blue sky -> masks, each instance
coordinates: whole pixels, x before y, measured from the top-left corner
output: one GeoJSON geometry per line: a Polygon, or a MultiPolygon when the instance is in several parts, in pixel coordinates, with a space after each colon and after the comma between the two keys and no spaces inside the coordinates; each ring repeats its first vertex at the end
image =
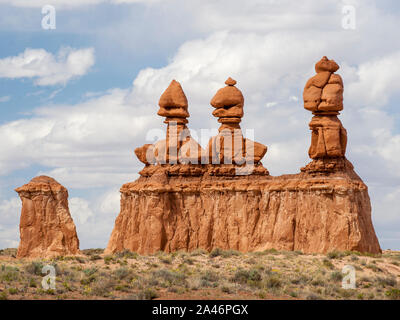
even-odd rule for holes
{"type": "Polygon", "coordinates": [[[345,87],[344,111],[340,117],[349,134],[348,157],[358,173],[368,185],[373,208],[372,217],[382,248],[400,249],[400,129],[398,102],[400,97],[400,43],[398,35],[400,16],[400,3],[392,0],[380,1],[273,1],[226,1],[56,0],[0,0],[0,145],[0,247],[17,247],[20,201],[13,189],[25,183],[38,174],[50,174],[69,189],[71,213],[75,221],[82,248],[105,247],[119,209],[119,186],[135,179],[141,166],[133,154],[133,149],[147,143],[146,134],[151,129],[165,129],[161,118],[156,116],[158,98],[173,78],[180,81],[189,101],[191,130],[218,128],[218,124],[211,115],[210,99],[228,76],[235,78],[245,97],[245,115],[241,127],[255,129],[255,139],[267,145],[269,150],[263,162],[273,175],[298,172],[308,161],[309,131],[307,126],[312,116],[302,107],[302,92],[305,82],[314,72],[314,65],[324,54],[338,62],[345,87]],[[42,8],[47,3],[56,8],[56,30],[45,30],[41,28],[42,8]],[[344,5],[353,5],[356,15],[356,28],[349,30],[342,27],[344,5]]]}

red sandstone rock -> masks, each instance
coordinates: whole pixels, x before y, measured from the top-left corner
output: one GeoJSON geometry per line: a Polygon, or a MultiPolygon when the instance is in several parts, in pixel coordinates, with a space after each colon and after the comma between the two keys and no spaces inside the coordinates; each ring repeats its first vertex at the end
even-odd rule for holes
{"type": "Polygon", "coordinates": [[[235,87],[236,81],[230,77],[224,82],[227,86],[218,90],[209,104],[216,108],[212,114],[216,117],[218,117],[221,124],[218,135],[210,139],[206,151],[206,156],[212,164],[242,164],[245,162],[258,163],[263,158],[267,151],[267,146],[244,138],[239,124],[243,115],[244,98],[241,91],[235,87]]]}
{"type": "Polygon", "coordinates": [[[189,121],[185,118],[189,117],[187,99],[179,82],[173,80],[161,96],[159,102],[160,109],[157,114],[166,118],[164,122],[168,125],[166,139],[158,141],[152,145],[147,143],[141,147],[135,149],[135,153],[140,161],[147,165],[154,164],[176,164],[180,163],[185,164],[190,163],[195,164],[200,163],[204,152],[200,145],[190,136],[190,132],[186,125],[189,121]]]}
{"type": "Polygon", "coordinates": [[[79,247],[79,241],[76,233],[76,229],[68,208],[68,190],[52,178],[45,176],[39,176],[31,180],[28,184],[16,189],[22,201],[22,208],[20,222],[20,242],[17,255],[18,258],[49,258],[64,255],[73,255],[80,254],[79,247]]]}
{"type": "Polygon", "coordinates": [[[142,177],[132,183],[125,184],[121,189],[121,211],[116,220],[114,229],[105,252],[112,253],[127,249],[143,254],[150,254],[160,250],[168,252],[201,248],[211,250],[215,248],[232,249],[243,251],[258,251],[273,248],[281,250],[300,250],[306,253],[324,253],[336,250],[351,250],[363,252],[380,253],[380,248],[371,221],[371,207],[366,186],[354,172],[349,164],[344,172],[315,176],[305,173],[275,177],[261,175],[237,176],[232,165],[232,175],[210,175],[211,171],[225,166],[210,165],[206,168],[199,166],[205,172],[199,177],[171,176],[168,167],[158,167],[156,173],[148,177],[142,177]]]}
{"type": "MultiPolygon", "coordinates": [[[[208,250],[218,248],[245,251],[258,251],[273,248],[281,250],[299,250],[305,253],[324,253],[336,250],[346,250],[375,253],[381,252],[371,219],[371,207],[367,187],[354,171],[353,166],[345,157],[347,134],[337,116],[342,107],[343,84],[340,76],[333,74],[340,67],[333,61],[324,57],[316,65],[317,74],[307,82],[304,92],[304,107],[313,112],[314,116],[310,123],[312,139],[309,155],[314,160],[304,167],[299,174],[271,177],[260,161],[266,152],[266,146],[243,138],[239,124],[242,116],[244,100],[240,91],[235,87],[236,81],[230,78],[226,81],[227,87],[220,89],[210,103],[216,108],[213,114],[220,118],[221,125],[218,135],[210,140],[207,150],[207,157],[221,161],[230,160],[232,164],[181,164],[147,165],[140,173],[141,177],[136,181],[123,185],[121,189],[121,208],[105,253],[113,253],[127,249],[148,255],[160,250],[168,252],[201,248],[208,250]],[[252,164],[241,162],[250,158],[252,164]]],[[[166,141],[171,140],[171,134],[167,139],[155,144],[155,156],[159,162],[160,153],[167,154],[166,141]]]]}

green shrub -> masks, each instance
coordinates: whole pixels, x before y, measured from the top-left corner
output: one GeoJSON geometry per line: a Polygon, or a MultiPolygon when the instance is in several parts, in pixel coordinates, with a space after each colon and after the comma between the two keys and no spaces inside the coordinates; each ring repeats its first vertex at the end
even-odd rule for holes
{"type": "Polygon", "coordinates": [[[330,279],[336,282],[342,281],[343,277],[342,273],[341,273],[337,271],[333,272],[332,272],[330,276],[330,279]]]}
{"type": "Polygon", "coordinates": [[[278,288],[282,286],[282,281],[276,276],[270,276],[266,279],[265,283],[268,288],[278,288]]]}
{"type": "Polygon", "coordinates": [[[168,283],[168,285],[185,285],[187,284],[186,279],[186,275],[182,273],[165,269],[160,269],[162,270],[157,270],[152,272],[153,277],[157,279],[157,278],[162,280],[168,283]]]}
{"type": "Polygon", "coordinates": [[[138,296],[140,300],[152,300],[159,297],[158,293],[153,289],[151,288],[146,288],[140,292],[138,296]]]}
{"type": "Polygon", "coordinates": [[[212,271],[208,270],[201,275],[201,280],[207,281],[210,282],[218,282],[219,278],[218,274],[212,271]]]}
{"type": "Polygon", "coordinates": [[[127,278],[131,275],[131,270],[125,267],[121,267],[123,268],[116,269],[113,273],[116,278],[120,280],[127,278]]]}
{"type": "Polygon", "coordinates": [[[327,257],[330,259],[334,259],[341,258],[345,255],[345,253],[336,251],[332,251],[332,252],[327,253],[327,257]]]}
{"type": "Polygon", "coordinates": [[[138,256],[139,255],[135,252],[131,252],[130,250],[126,249],[123,250],[123,251],[116,253],[116,257],[120,258],[131,259],[136,259],[138,256]]]}
{"type": "Polygon", "coordinates": [[[260,282],[262,278],[260,273],[257,269],[245,270],[242,269],[237,271],[232,279],[233,282],[244,284],[248,283],[249,281],[254,282],[260,282]]]}
{"type": "Polygon", "coordinates": [[[328,267],[329,269],[333,269],[334,267],[334,266],[330,260],[328,259],[324,259],[323,262],[324,266],[328,267]]]}
{"type": "Polygon", "coordinates": [[[389,298],[393,300],[400,300],[400,289],[396,289],[394,288],[392,289],[391,289],[385,292],[385,295],[389,298]]]}
{"type": "Polygon", "coordinates": [[[197,249],[191,252],[190,253],[191,256],[196,256],[209,254],[208,253],[206,250],[202,249],[197,249]]]}
{"type": "Polygon", "coordinates": [[[33,262],[29,264],[25,267],[25,270],[29,273],[35,275],[42,275],[42,269],[44,266],[42,262],[36,261],[38,262],[33,262]]]}
{"type": "Polygon", "coordinates": [[[9,294],[14,295],[18,293],[18,289],[14,288],[9,288],[8,290],[9,294]]]}
{"type": "Polygon", "coordinates": [[[377,277],[377,282],[383,287],[389,286],[393,287],[396,286],[397,282],[396,278],[394,276],[391,276],[387,277],[377,277]]]}

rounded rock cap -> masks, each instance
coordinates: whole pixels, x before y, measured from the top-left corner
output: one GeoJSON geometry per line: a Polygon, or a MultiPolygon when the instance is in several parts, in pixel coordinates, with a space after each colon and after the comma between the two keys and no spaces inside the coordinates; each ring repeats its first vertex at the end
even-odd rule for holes
{"type": "Polygon", "coordinates": [[[230,107],[234,106],[243,107],[244,102],[244,98],[242,92],[234,86],[238,82],[230,77],[224,82],[227,86],[223,88],[219,89],[212,99],[210,103],[213,107],[218,108],[230,107]]]}
{"type": "Polygon", "coordinates": [[[182,108],[183,108],[187,109],[188,105],[188,102],[185,94],[180,84],[180,83],[175,80],[172,80],[170,84],[166,90],[164,91],[159,100],[159,106],[163,108],[169,107],[182,108]]]}
{"type": "Polygon", "coordinates": [[[316,63],[315,67],[315,71],[318,73],[327,71],[332,73],[337,71],[339,69],[339,65],[333,60],[330,60],[325,56],[321,58],[321,60],[316,63]]]}

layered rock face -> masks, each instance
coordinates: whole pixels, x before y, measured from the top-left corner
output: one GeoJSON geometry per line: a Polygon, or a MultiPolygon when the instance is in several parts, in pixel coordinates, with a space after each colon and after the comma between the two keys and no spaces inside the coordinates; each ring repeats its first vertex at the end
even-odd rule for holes
{"type": "Polygon", "coordinates": [[[79,241],[76,232],[76,228],[69,211],[68,204],[68,190],[52,178],[45,176],[39,176],[31,180],[28,184],[16,189],[22,201],[22,208],[20,222],[20,242],[17,254],[17,258],[49,258],[62,255],[72,255],[79,254],[79,241]]]}
{"type": "MultiPolygon", "coordinates": [[[[178,250],[193,250],[199,248],[210,250],[217,248],[245,251],[257,251],[273,248],[281,250],[300,250],[305,253],[324,253],[335,250],[347,250],[376,253],[381,251],[371,220],[371,207],[367,187],[353,169],[353,165],[345,158],[347,135],[337,115],[343,108],[343,84],[340,77],[334,73],[339,67],[333,60],[323,57],[316,65],[317,74],[307,82],[304,92],[304,107],[315,114],[310,124],[312,135],[309,153],[312,161],[297,174],[272,177],[260,162],[267,150],[266,146],[243,137],[239,124],[243,114],[244,97],[235,86],[236,81],[230,78],[226,82],[226,87],[219,90],[210,103],[215,109],[213,115],[218,117],[221,125],[218,136],[211,138],[206,150],[202,150],[201,164],[179,161],[175,162],[143,161],[147,166],[140,172],[141,177],[136,181],[123,185],[121,189],[121,209],[105,253],[112,253],[126,249],[144,254],[150,254],[160,250],[170,252],[178,250]]],[[[145,148],[149,159],[156,159],[158,143],[143,146],[142,152],[136,152],[140,160],[145,148]]]]}
{"type": "Polygon", "coordinates": [[[161,250],[168,252],[200,248],[211,250],[215,248],[255,251],[273,248],[281,250],[300,250],[305,253],[326,252],[337,250],[351,250],[378,253],[380,249],[371,221],[371,208],[366,186],[351,169],[340,173],[332,173],[327,176],[312,176],[306,173],[276,177],[255,175],[229,177],[212,175],[211,167],[201,176],[171,176],[169,166],[161,167],[150,177],[140,177],[136,182],[125,184],[121,189],[121,211],[116,221],[106,252],[110,253],[127,249],[144,254],[149,254],[161,250]]]}

